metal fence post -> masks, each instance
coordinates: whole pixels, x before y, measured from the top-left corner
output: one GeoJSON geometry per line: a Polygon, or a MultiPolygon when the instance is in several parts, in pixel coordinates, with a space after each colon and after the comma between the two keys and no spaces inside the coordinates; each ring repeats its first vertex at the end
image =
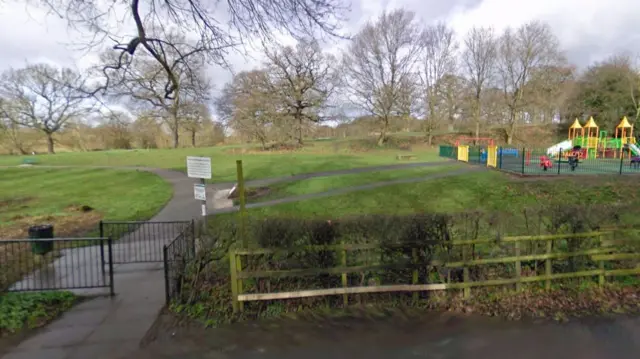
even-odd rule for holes
{"type": "Polygon", "coordinates": [[[163,247],[163,254],[164,270],[165,292],[166,304],[169,305],[170,303],[171,298],[169,284],[170,286],[169,279],[168,257],[168,250],[166,245],[164,246],[163,247]]]}
{"type": "Polygon", "coordinates": [[[525,172],[525,167],[526,153],[526,149],[527,148],[523,147],[522,151],[521,172],[523,175],[525,172]]]}
{"type": "Polygon", "coordinates": [[[192,251],[191,250],[192,258],[195,258],[196,254],[196,240],[195,224],[195,220],[192,219],[191,223],[192,233],[191,247],[192,251]]]}
{"type": "Polygon", "coordinates": [[[103,222],[102,219],[99,223],[99,235],[101,239],[100,240],[100,248],[101,268],[103,280],[105,280],[106,279],[105,274],[105,265],[104,244],[104,240],[101,238],[104,238],[104,233],[103,222]]]}
{"type": "Polygon", "coordinates": [[[622,175],[623,169],[624,158],[624,154],[621,153],[620,159],[619,174],[622,175]]]}
{"type": "Polygon", "coordinates": [[[108,247],[109,269],[110,291],[110,296],[114,296],[115,294],[114,285],[114,281],[113,260],[113,249],[112,240],[110,237],[107,239],[108,247]]]}
{"type": "Polygon", "coordinates": [[[560,148],[558,151],[558,155],[557,168],[558,166],[557,172],[558,176],[561,172],[562,158],[562,151],[560,148]]]}

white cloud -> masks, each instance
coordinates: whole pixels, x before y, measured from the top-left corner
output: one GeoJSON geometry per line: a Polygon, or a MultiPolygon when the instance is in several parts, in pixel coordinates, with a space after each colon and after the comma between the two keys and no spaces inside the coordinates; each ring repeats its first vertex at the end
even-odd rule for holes
{"type": "MultiPolygon", "coordinates": [[[[423,24],[445,19],[461,36],[474,25],[493,26],[499,31],[510,25],[514,27],[535,19],[547,21],[552,27],[572,60],[582,65],[598,60],[623,49],[635,51],[640,41],[640,30],[636,30],[635,22],[640,16],[640,4],[633,0],[611,0],[606,2],[601,0],[459,0],[447,1],[433,0],[353,0],[351,18],[346,27],[353,34],[368,20],[376,17],[385,10],[402,8],[415,11],[423,24]]],[[[25,5],[21,2],[4,1],[0,8],[0,71],[10,67],[22,66],[26,62],[52,62],[67,66],[86,67],[95,61],[95,53],[82,57],[82,52],[70,50],[68,44],[77,40],[79,35],[68,29],[65,20],[46,15],[45,11],[25,5]]],[[[246,58],[233,52],[228,59],[236,72],[260,65],[263,60],[257,46],[247,49],[251,56],[246,58]]],[[[232,77],[226,69],[212,68],[212,78],[219,88],[232,77]]],[[[326,45],[335,52],[345,46],[345,41],[326,45]]],[[[290,37],[280,35],[276,36],[287,44],[294,44],[290,37]]]]}
{"type": "Polygon", "coordinates": [[[464,34],[473,26],[493,26],[498,32],[508,27],[516,27],[532,20],[540,20],[548,22],[573,61],[583,65],[600,60],[620,50],[629,49],[634,51],[640,39],[640,31],[633,25],[640,16],[640,3],[634,0],[539,0],[533,1],[511,0],[485,0],[473,8],[455,10],[444,18],[459,34],[464,34]]]}

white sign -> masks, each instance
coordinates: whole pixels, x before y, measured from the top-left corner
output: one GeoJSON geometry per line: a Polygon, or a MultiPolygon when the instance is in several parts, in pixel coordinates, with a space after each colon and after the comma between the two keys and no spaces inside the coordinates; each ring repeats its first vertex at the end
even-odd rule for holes
{"type": "Polygon", "coordinates": [[[205,185],[201,184],[194,184],[194,197],[197,201],[198,200],[206,201],[206,189],[205,185]]]}
{"type": "Polygon", "coordinates": [[[207,157],[199,157],[187,156],[187,174],[189,178],[212,179],[211,158],[207,157]]]}

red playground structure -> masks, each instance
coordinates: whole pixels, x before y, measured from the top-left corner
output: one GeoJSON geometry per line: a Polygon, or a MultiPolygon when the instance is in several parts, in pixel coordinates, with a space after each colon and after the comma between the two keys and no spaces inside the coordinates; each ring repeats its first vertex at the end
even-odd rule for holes
{"type": "Polygon", "coordinates": [[[455,142],[455,146],[458,146],[462,144],[469,143],[474,143],[475,145],[479,145],[484,144],[488,146],[494,146],[495,142],[493,138],[481,137],[476,137],[462,136],[457,138],[455,142]]]}

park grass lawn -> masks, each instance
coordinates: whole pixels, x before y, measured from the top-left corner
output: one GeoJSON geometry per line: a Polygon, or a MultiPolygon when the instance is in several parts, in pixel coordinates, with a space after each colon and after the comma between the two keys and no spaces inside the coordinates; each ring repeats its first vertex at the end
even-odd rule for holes
{"type": "Polygon", "coordinates": [[[0,238],[25,238],[27,226],[35,224],[54,224],[56,236],[68,236],[85,234],[97,228],[97,223],[101,220],[148,220],[172,198],[172,186],[153,173],[130,170],[114,170],[79,168],[70,168],[60,169],[31,167],[29,168],[0,168],[0,238]]]}
{"type": "MultiPolygon", "coordinates": [[[[535,179],[519,179],[497,171],[471,173],[417,183],[392,185],[370,190],[358,191],[342,195],[317,199],[313,199],[267,207],[248,209],[248,215],[252,220],[269,217],[339,219],[344,217],[371,214],[406,214],[427,212],[454,213],[476,210],[487,212],[518,213],[524,209],[553,203],[561,205],[576,204],[607,204],[630,205],[637,203],[640,196],[640,188],[637,184],[637,178],[624,176],[555,178],[535,179]]],[[[234,214],[213,216],[221,221],[236,220],[234,214]]],[[[632,213],[624,214],[624,221],[638,221],[632,213]]]]}
{"type": "Polygon", "coordinates": [[[260,202],[287,197],[315,193],[319,193],[339,188],[343,188],[407,178],[416,178],[423,177],[438,173],[456,170],[466,167],[464,164],[456,163],[444,163],[438,166],[413,168],[396,170],[387,170],[381,171],[313,178],[292,182],[282,182],[274,184],[268,187],[269,191],[267,195],[254,198],[249,198],[248,202],[260,202]]]}
{"type": "MultiPolygon", "coordinates": [[[[400,150],[391,148],[379,149],[365,147],[355,150],[346,145],[349,141],[318,141],[298,151],[288,152],[261,152],[251,148],[238,146],[145,150],[130,150],[62,153],[52,155],[22,156],[0,156],[0,166],[12,166],[21,164],[25,158],[34,158],[42,165],[107,166],[123,166],[165,168],[186,171],[186,156],[198,156],[211,157],[213,177],[210,182],[236,182],[236,160],[242,160],[246,180],[295,175],[296,174],[400,163],[395,159],[400,150]]],[[[416,157],[416,161],[441,161],[437,154],[437,150],[425,147],[417,147],[410,153],[416,157]]]]}

